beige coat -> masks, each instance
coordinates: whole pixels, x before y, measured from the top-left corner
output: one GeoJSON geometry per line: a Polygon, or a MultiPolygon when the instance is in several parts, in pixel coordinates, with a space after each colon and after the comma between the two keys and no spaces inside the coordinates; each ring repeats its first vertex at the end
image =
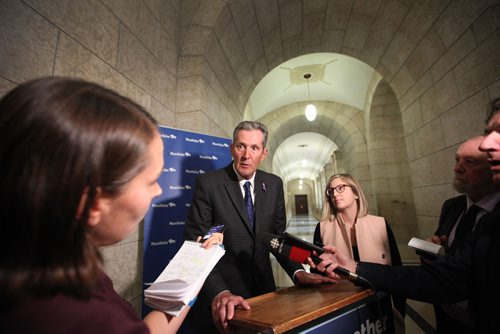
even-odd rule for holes
{"type": "MultiPolygon", "coordinates": [[[[378,216],[369,215],[357,219],[355,225],[356,237],[359,255],[361,261],[377,263],[387,265],[392,265],[390,246],[387,233],[387,229],[385,219],[378,216]]],[[[320,233],[322,241],[324,245],[333,245],[340,249],[344,254],[348,254],[354,260],[351,239],[348,227],[335,219],[334,221],[326,220],[320,221],[320,233]]],[[[394,325],[396,334],[405,334],[405,323],[403,318],[399,312],[393,307],[394,325]]]]}
{"type": "MultiPolygon", "coordinates": [[[[392,265],[391,256],[387,232],[385,219],[378,216],[369,215],[357,219],[355,226],[357,244],[360,258],[361,261],[377,263],[387,265],[392,265]]],[[[333,245],[340,249],[345,254],[349,254],[353,260],[353,254],[350,234],[347,226],[335,219],[336,220],[324,220],[320,221],[320,228],[321,238],[324,245],[333,245]]]]}

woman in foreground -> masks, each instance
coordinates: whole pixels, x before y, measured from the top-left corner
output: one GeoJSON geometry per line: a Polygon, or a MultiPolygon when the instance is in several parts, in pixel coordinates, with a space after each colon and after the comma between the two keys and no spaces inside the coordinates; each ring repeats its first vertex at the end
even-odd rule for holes
{"type": "MultiPolygon", "coordinates": [[[[162,192],[157,181],[163,169],[163,146],[155,121],[142,107],[115,92],[93,83],[65,78],[43,78],[22,84],[0,100],[0,171],[2,178],[0,191],[0,333],[174,333],[180,326],[189,308],[177,319],[155,309],[141,320],[130,305],[114,291],[111,280],[104,272],[99,247],[115,244],[134,233],[150,206],[151,200],[162,192]]],[[[205,242],[205,248],[214,243],[213,238],[205,242]]]]}

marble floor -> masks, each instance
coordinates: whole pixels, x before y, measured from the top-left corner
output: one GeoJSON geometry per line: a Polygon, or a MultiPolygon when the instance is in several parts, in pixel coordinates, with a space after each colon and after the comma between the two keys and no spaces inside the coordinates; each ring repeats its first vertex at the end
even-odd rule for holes
{"type": "MultiPolygon", "coordinates": [[[[407,302],[407,315],[405,319],[406,331],[407,334],[426,334],[435,332],[435,322],[433,310],[430,304],[409,300],[407,302]]],[[[288,232],[310,242],[312,242],[315,227],[318,221],[315,217],[309,216],[292,216],[287,225],[287,232],[288,232]]],[[[273,261],[276,282],[280,288],[292,285],[291,281],[286,274],[277,263],[276,261],[273,261]]]]}

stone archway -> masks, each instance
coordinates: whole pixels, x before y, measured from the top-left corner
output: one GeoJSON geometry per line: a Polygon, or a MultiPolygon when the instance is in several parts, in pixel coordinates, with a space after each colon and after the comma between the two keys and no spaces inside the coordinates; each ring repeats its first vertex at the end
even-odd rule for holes
{"type": "MultiPolygon", "coordinates": [[[[255,0],[226,2],[215,0],[211,1],[187,1],[190,11],[184,23],[183,37],[179,55],[176,114],[176,127],[218,135],[230,136],[233,126],[242,119],[244,108],[253,88],[272,68],[295,56],[316,52],[334,52],[354,57],[373,67],[392,90],[400,109],[412,183],[418,224],[423,237],[433,232],[439,213],[439,205],[449,193],[449,167],[441,161],[450,149],[472,135],[480,133],[483,127],[484,109],[493,94],[497,94],[500,83],[496,61],[500,56],[500,36],[494,15],[497,5],[481,1],[448,2],[420,1],[406,3],[386,0],[354,6],[348,2],[270,1],[255,0]],[[420,196],[423,192],[433,196],[420,196]]],[[[300,131],[309,131],[304,124],[300,131]]]]}

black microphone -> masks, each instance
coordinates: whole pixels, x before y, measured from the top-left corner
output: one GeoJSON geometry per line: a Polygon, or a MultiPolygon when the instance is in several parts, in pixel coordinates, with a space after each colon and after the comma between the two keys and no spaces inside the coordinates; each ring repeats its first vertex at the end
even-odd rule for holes
{"type": "MultiPolygon", "coordinates": [[[[268,248],[273,255],[284,257],[292,261],[300,263],[307,264],[307,258],[310,257],[316,265],[318,264],[323,260],[318,256],[324,253],[324,249],[290,234],[286,232],[281,236],[265,232],[262,235],[262,241],[268,248]],[[318,254],[314,255],[314,250],[318,254]]],[[[338,267],[333,270],[337,274],[346,277],[349,281],[354,281],[358,279],[358,275],[342,267],[338,267]]]]}

